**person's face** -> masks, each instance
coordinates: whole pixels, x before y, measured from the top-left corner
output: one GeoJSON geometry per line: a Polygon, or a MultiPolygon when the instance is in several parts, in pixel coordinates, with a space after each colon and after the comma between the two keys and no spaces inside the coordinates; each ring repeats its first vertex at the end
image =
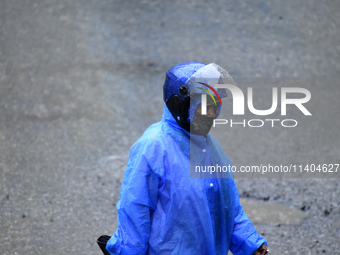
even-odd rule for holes
{"type": "Polygon", "coordinates": [[[201,108],[201,104],[199,104],[199,105],[195,111],[195,114],[192,125],[191,130],[192,133],[202,135],[206,135],[210,130],[212,126],[214,120],[217,116],[218,115],[218,111],[217,107],[213,104],[211,105],[207,105],[207,110],[206,115],[202,115],[201,108]]]}
{"type": "MultiPolygon", "coordinates": [[[[217,116],[217,106],[214,104],[210,105],[207,105],[207,111],[206,116],[208,117],[212,117],[216,118],[217,116]]],[[[201,105],[200,103],[195,112],[195,115],[202,115],[201,112],[201,105]]]]}

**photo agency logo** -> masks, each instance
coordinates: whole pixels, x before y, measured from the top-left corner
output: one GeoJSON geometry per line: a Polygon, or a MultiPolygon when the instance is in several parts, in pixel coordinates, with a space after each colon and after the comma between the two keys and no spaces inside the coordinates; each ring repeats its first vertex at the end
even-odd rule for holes
{"type": "MultiPolygon", "coordinates": [[[[247,87],[247,104],[249,112],[257,116],[266,116],[266,118],[246,119],[239,121],[223,119],[214,119],[213,128],[217,125],[230,125],[230,127],[238,126],[249,127],[261,127],[268,123],[272,127],[278,126],[287,127],[296,127],[299,122],[295,119],[281,119],[267,118],[267,116],[272,114],[277,110],[279,101],[278,98],[278,87],[272,87],[272,97],[265,100],[271,100],[272,104],[269,109],[259,110],[254,107],[253,98],[253,87],[247,87]]],[[[280,92],[281,116],[287,116],[287,105],[294,105],[306,116],[311,116],[311,114],[304,105],[311,99],[311,94],[309,90],[299,87],[281,87],[280,92]],[[300,96],[300,98],[295,98],[293,97],[300,96]],[[290,97],[287,95],[294,95],[290,97]]],[[[219,100],[222,106],[222,102],[220,97],[216,90],[221,89],[226,89],[230,91],[233,101],[232,109],[235,116],[245,116],[245,96],[241,89],[235,85],[229,84],[215,84],[215,89],[204,83],[199,83],[210,89],[216,96],[219,100]]],[[[206,89],[200,88],[202,90],[206,92],[206,94],[201,94],[201,111],[202,115],[206,115],[207,113],[207,93],[211,97],[216,105],[218,105],[212,93],[206,89]]]]}
{"type": "MultiPolygon", "coordinates": [[[[207,115],[207,95],[205,94],[201,94],[201,114],[203,115],[207,115]]],[[[208,88],[215,94],[219,101],[222,107],[222,101],[219,95],[215,89],[211,86],[207,84],[202,82],[197,82],[202,85],[203,85],[208,88]]],[[[217,106],[217,103],[215,98],[210,91],[204,88],[198,87],[198,89],[202,90],[208,94],[211,98],[216,106],[217,106]]]]}

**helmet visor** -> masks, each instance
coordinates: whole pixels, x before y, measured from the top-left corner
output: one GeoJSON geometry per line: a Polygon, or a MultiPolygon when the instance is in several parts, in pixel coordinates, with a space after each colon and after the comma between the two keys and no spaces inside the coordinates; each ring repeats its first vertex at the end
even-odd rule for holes
{"type": "Polygon", "coordinates": [[[207,65],[200,69],[196,72],[187,80],[186,85],[189,89],[191,99],[195,101],[201,101],[203,97],[205,103],[208,105],[213,104],[217,105],[218,104],[222,105],[222,100],[228,97],[227,90],[224,88],[219,88],[218,85],[221,84],[230,84],[235,85],[235,82],[226,70],[216,64],[212,63],[207,65]],[[207,96],[201,96],[205,94],[207,96]]]}

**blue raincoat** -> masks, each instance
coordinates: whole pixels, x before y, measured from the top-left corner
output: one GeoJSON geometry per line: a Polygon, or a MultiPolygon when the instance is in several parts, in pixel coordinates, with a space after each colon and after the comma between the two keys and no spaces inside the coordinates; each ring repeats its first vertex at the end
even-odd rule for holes
{"type": "MultiPolygon", "coordinates": [[[[117,205],[118,215],[118,228],[107,244],[106,248],[110,254],[127,254],[131,255],[154,254],[204,255],[227,254],[229,249],[235,255],[252,255],[266,240],[259,235],[240,205],[238,192],[233,178],[190,178],[190,133],[179,126],[165,105],[163,117],[161,121],[149,127],[138,141],[131,147],[129,159],[121,189],[120,200],[117,205]]],[[[220,164],[231,165],[230,161],[215,138],[209,134],[205,137],[191,134],[191,138],[196,138],[196,142],[191,144],[192,149],[202,152],[204,160],[216,161],[220,164]]]]}

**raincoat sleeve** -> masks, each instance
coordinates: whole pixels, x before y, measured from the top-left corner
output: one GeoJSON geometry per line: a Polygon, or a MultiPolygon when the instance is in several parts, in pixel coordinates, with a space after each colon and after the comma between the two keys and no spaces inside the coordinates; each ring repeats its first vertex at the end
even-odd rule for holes
{"type": "Polygon", "coordinates": [[[242,207],[239,201],[239,196],[238,191],[234,182],[235,198],[235,208],[234,229],[231,242],[230,251],[235,255],[252,255],[263,243],[267,244],[266,240],[258,234],[255,228],[251,222],[248,217],[244,212],[242,207]]]}
{"type": "Polygon", "coordinates": [[[153,150],[149,151],[146,144],[137,143],[131,148],[128,162],[120,192],[120,200],[117,205],[118,217],[118,226],[116,231],[108,242],[106,248],[110,254],[118,254],[141,255],[147,252],[150,233],[150,218],[156,207],[158,196],[158,189],[159,179],[150,166],[150,163],[146,155],[153,154],[153,150]]]}

